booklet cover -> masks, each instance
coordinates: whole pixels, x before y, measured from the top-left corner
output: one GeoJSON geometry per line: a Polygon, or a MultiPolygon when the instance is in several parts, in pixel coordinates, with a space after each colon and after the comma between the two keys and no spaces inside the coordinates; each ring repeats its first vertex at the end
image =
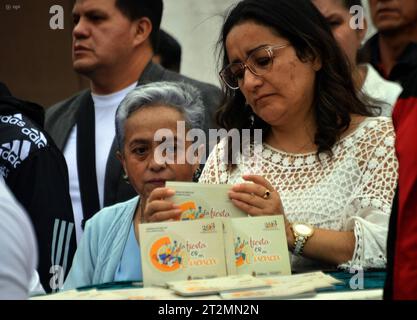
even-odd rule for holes
{"type": "Polygon", "coordinates": [[[226,276],[226,270],[223,222],[219,219],[203,220],[139,224],[140,241],[143,277],[143,281],[145,288],[152,285],[163,286],[169,281],[181,280],[204,279],[226,276]]]}
{"type": "Polygon", "coordinates": [[[227,271],[227,275],[236,275],[237,273],[237,268],[235,256],[234,237],[234,232],[233,227],[231,222],[232,218],[224,218],[220,219],[222,220],[224,231],[224,237],[225,255],[227,271]]]}
{"type": "Polygon", "coordinates": [[[236,270],[237,274],[250,274],[254,276],[266,276],[291,275],[291,268],[283,216],[277,215],[275,216],[249,217],[244,218],[230,219],[232,225],[234,236],[234,246],[236,270]]]}
{"type": "Polygon", "coordinates": [[[166,187],[170,188],[176,191],[176,194],[171,198],[175,204],[179,205],[183,211],[180,220],[192,220],[208,218],[224,218],[247,217],[247,214],[234,206],[228,196],[228,192],[232,187],[232,185],[220,184],[206,184],[187,182],[179,182],[173,181],[171,182],[166,182],[166,187]]]}

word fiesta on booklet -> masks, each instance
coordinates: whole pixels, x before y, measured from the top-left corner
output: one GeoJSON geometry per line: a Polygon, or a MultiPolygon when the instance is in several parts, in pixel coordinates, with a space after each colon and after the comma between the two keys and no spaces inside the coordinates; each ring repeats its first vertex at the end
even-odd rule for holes
{"type": "Polygon", "coordinates": [[[279,216],[249,217],[233,206],[223,205],[228,202],[227,192],[231,186],[219,185],[215,186],[211,185],[207,188],[198,184],[186,183],[167,183],[167,187],[176,190],[176,195],[172,200],[183,208],[182,221],[145,224],[139,225],[140,231],[141,254],[144,286],[166,286],[168,282],[186,280],[198,280],[213,279],[230,275],[273,276],[284,275],[290,275],[291,271],[283,217],[279,216]]]}

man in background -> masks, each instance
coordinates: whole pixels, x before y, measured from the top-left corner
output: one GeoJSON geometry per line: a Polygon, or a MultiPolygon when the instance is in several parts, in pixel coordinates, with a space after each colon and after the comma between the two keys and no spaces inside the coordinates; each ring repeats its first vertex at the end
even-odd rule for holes
{"type": "Polygon", "coordinates": [[[399,183],[390,221],[387,256],[387,277],[384,295],[385,299],[417,299],[417,147],[414,140],[417,135],[417,0],[369,0],[372,19],[378,31],[376,35],[368,41],[365,47],[365,55],[384,77],[390,80],[399,82],[402,86],[403,90],[394,109],[393,116],[393,121],[396,133],[396,150],[399,163],[399,183]]]}
{"type": "Polygon", "coordinates": [[[220,90],[211,85],[196,81],[167,70],[151,61],[158,44],[159,30],[163,8],[162,0],[76,0],[73,9],[74,28],[73,33],[73,66],[75,71],[87,77],[90,81],[90,89],[82,92],[50,108],[47,112],[46,127],[64,154],[69,168],[70,190],[76,227],[77,241],[81,238],[84,222],[102,208],[129,199],[137,194],[124,180],[122,167],[116,157],[117,143],[115,139],[115,113],[118,106],[127,93],[137,86],[148,82],[163,81],[181,81],[192,84],[200,90],[206,109],[206,131],[215,127],[213,115],[221,99],[220,90]]]}
{"type": "Polygon", "coordinates": [[[181,46],[177,40],[172,36],[163,30],[161,28],[160,32],[160,36],[158,48],[155,53],[153,57],[153,62],[162,65],[166,69],[179,73],[181,66],[181,57],[182,51],[181,46]]]}

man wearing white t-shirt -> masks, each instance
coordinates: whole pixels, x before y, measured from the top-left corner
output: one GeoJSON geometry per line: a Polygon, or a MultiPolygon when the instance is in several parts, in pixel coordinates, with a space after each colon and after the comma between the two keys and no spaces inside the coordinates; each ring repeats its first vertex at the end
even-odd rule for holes
{"type": "Polygon", "coordinates": [[[122,168],[116,157],[116,151],[114,115],[119,104],[129,91],[142,83],[161,81],[180,81],[190,83],[200,89],[206,108],[207,121],[205,130],[215,127],[213,115],[221,99],[220,90],[211,85],[196,81],[165,69],[151,62],[158,40],[159,28],[162,16],[163,6],[162,0],[76,0],[73,10],[74,27],[73,32],[73,68],[79,73],[90,79],[90,90],[84,91],[47,109],[46,128],[64,154],[68,165],[70,181],[70,192],[74,211],[77,239],[79,241],[85,221],[103,207],[126,200],[136,195],[133,189],[124,181],[122,168]]]}

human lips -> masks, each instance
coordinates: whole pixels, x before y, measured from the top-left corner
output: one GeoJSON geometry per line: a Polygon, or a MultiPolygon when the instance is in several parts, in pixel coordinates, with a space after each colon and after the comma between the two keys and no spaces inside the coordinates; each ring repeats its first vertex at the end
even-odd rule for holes
{"type": "Polygon", "coordinates": [[[151,179],[146,181],[147,184],[158,186],[165,186],[165,184],[166,180],[164,179],[157,178],[155,179],[151,179]]]}
{"type": "Polygon", "coordinates": [[[395,8],[391,7],[387,5],[385,5],[381,2],[378,2],[376,13],[379,17],[379,15],[392,14],[397,14],[398,12],[399,11],[395,8]]]}
{"type": "Polygon", "coordinates": [[[73,48],[74,53],[83,53],[81,52],[91,51],[91,49],[85,46],[77,44],[75,44],[73,48]]]}
{"type": "Polygon", "coordinates": [[[275,94],[265,94],[261,95],[255,98],[254,101],[255,105],[259,104],[261,102],[266,98],[273,96],[275,94]]]}

